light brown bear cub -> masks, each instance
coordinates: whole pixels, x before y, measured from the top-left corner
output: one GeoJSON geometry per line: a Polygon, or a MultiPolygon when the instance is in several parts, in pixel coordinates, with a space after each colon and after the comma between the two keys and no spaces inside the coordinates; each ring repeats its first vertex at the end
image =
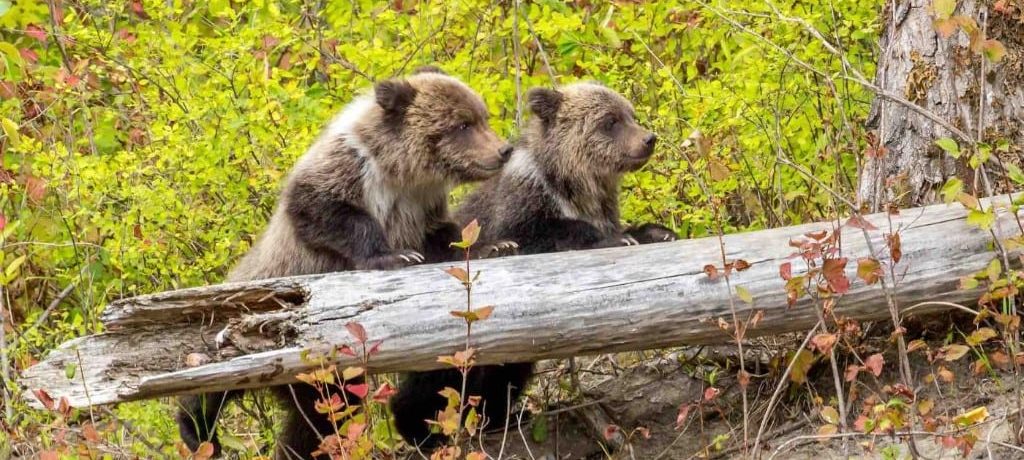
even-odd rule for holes
{"type": "MultiPolygon", "coordinates": [[[[275,211],[264,234],[228,276],[229,282],[360,269],[392,269],[416,263],[458,260],[459,254],[449,243],[461,240],[459,228],[451,223],[446,200],[453,185],[490,178],[501,169],[513,149],[488,127],[488,112],[480,96],[458,80],[426,66],[407,78],[378,82],[372,93],[356,98],[328,126],[311,148],[300,158],[287,179],[275,211]]],[[[293,385],[298,405],[315,427],[311,427],[299,411],[287,386],[274,388],[287,413],[274,455],[279,458],[312,458],[311,453],[319,447],[321,437],[335,433],[335,427],[313,408],[319,395],[310,385],[293,385]]],[[[178,421],[181,437],[191,449],[208,440],[220,451],[214,426],[223,404],[242,393],[235,391],[182,398],[178,421]]],[[[349,393],[349,401],[359,400],[349,393]]]]}
{"type": "MultiPolygon", "coordinates": [[[[578,83],[556,89],[533,89],[528,92],[529,107],[533,115],[508,163],[500,175],[487,181],[467,198],[455,215],[462,225],[475,218],[482,227],[479,241],[484,244],[510,240],[519,244],[519,253],[528,254],[676,240],[676,234],[656,223],[625,230],[621,229],[618,198],[622,174],[642,167],[653,154],[656,136],[637,123],[632,105],[618,93],[595,83],[578,83]]],[[[437,371],[410,374],[403,382],[399,392],[391,401],[397,428],[408,441],[429,447],[444,442],[443,437],[433,434],[423,419],[434,418],[447,401],[436,393],[445,387],[460,388],[462,380],[457,371],[437,371]]],[[[517,400],[533,371],[533,363],[514,363],[501,366],[480,366],[472,369],[467,382],[467,395],[482,396],[484,414],[494,426],[503,426],[509,401],[517,400]]]]}

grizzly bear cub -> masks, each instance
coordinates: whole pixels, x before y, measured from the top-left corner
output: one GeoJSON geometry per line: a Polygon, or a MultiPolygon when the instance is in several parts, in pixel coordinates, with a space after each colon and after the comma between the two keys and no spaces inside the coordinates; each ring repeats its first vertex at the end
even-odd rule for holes
{"type": "MultiPolygon", "coordinates": [[[[677,238],[675,233],[662,225],[648,224],[623,231],[620,227],[618,196],[622,174],[642,167],[653,154],[656,136],[637,124],[632,104],[612,90],[595,83],[576,83],[555,90],[536,88],[528,92],[529,108],[534,115],[502,173],[482,184],[457,211],[456,220],[463,224],[477,218],[481,226],[480,244],[511,240],[518,243],[520,253],[527,254],[671,241],[677,238]]],[[[392,403],[398,430],[406,440],[430,448],[446,441],[443,436],[432,434],[424,419],[434,419],[447,401],[436,393],[445,387],[461,388],[462,376],[454,370],[413,373],[406,377],[392,403]]],[[[482,397],[483,415],[495,426],[503,426],[509,402],[516,402],[533,372],[533,363],[510,363],[496,366],[479,366],[472,369],[468,377],[466,394],[482,397]]]]}
{"type": "MultiPolygon", "coordinates": [[[[462,82],[429,66],[405,78],[377,82],[372,93],[354,99],[328,126],[311,148],[300,158],[287,179],[275,211],[264,234],[228,276],[229,282],[360,269],[393,269],[416,263],[458,260],[459,254],[449,243],[461,240],[459,228],[451,223],[446,200],[453,185],[489,178],[501,170],[513,148],[498,137],[488,125],[488,112],[480,96],[462,82]]],[[[313,408],[319,395],[311,385],[298,384],[273,388],[285,407],[286,419],[274,453],[277,458],[311,458],[322,438],[335,432],[335,426],[313,408]]],[[[241,390],[184,397],[177,418],[182,439],[193,451],[206,440],[220,450],[214,427],[223,404],[241,394],[241,390]]],[[[349,401],[359,401],[354,395],[348,394],[349,401]]]]}

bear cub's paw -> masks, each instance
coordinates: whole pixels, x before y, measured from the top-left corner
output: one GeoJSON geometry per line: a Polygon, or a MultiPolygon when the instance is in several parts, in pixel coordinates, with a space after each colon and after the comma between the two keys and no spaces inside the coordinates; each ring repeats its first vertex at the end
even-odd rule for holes
{"type": "Polygon", "coordinates": [[[399,250],[389,254],[371,258],[358,265],[358,269],[369,270],[392,270],[423,263],[425,261],[425,257],[417,251],[409,250],[399,250]]]}
{"type": "Polygon", "coordinates": [[[518,254],[519,246],[516,242],[509,240],[505,240],[481,247],[477,254],[477,258],[481,259],[510,256],[518,254]]]}
{"type": "Polygon", "coordinates": [[[627,230],[626,234],[630,236],[640,244],[645,244],[674,241],[678,239],[678,235],[670,229],[662,225],[651,223],[647,223],[627,230]]]}

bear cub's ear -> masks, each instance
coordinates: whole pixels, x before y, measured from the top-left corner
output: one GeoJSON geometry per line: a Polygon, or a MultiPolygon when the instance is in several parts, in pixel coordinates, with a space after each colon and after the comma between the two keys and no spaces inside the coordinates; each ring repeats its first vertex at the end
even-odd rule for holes
{"type": "Polygon", "coordinates": [[[402,114],[412,103],[416,95],[416,90],[408,81],[401,79],[391,79],[377,83],[374,88],[376,101],[378,105],[382,107],[386,113],[393,114],[402,114]]]}
{"type": "Polygon", "coordinates": [[[439,67],[432,65],[423,65],[413,70],[412,75],[415,75],[427,73],[434,73],[442,75],[449,75],[439,67]]]}
{"type": "Polygon", "coordinates": [[[527,96],[530,110],[539,117],[546,123],[554,121],[564,97],[559,91],[545,88],[533,88],[528,91],[527,96]]]}

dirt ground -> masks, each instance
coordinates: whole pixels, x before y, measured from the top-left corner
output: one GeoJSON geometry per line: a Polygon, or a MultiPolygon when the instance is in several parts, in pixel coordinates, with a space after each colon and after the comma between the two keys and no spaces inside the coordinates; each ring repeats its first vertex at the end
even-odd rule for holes
{"type": "MultiPolygon", "coordinates": [[[[530,408],[548,405],[545,415],[534,415],[519,426],[511,419],[509,431],[499,430],[485,437],[484,451],[503,459],[716,459],[743,458],[743,412],[740,388],[735,379],[738,357],[735,348],[721,346],[577,358],[576,362],[547,362],[531,393],[530,408]],[[681,405],[691,405],[684,427],[676,427],[681,405]],[[622,427],[611,443],[604,438],[607,425],[622,427]],[[703,399],[711,386],[720,391],[710,402],[703,399]],[[647,429],[648,437],[635,428],[647,429]],[[633,432],[626,440],[621,436],[633,432]]],[[[871,435],[859,434],[817,436],[824,421],[818,411],[822,401],[834,400],[834,381],[827,361],[812,366],[803,385],[786,385],[760,439],[761,459],[911,458],[907,441],[882,434],[871,435]]],[[[1017,404],[1012,391],[1012,375],[1007,372],[974,373],[969,358],[956,363],[944,363],[956,377],[952,382],[929,381],[927,376],[936,369],[923,358],[911,355],[918,402],[927,399],[936,402],[931,414],[952,417],[983,405],[990,415],[973,432],[978,438],[967,458],[1005,459],[1024,458],[1024,450],[1010,445],[1012,437],[1010,422],[1017,404]]],[[[748,404],[751,445],[764,417],[767,402],[779,379],[771,361],[776,350],[795,350],[803,338],[794,336],[751,341],[746,347],[746,368],[752,373],[748,404]]],[[[881,338],[864,343],[865,348],[883,352],[886,364],[878,379],[859,379],[849,422],[859,413],[865,394],[895,383],[898,375],[894,347],[881,338]]],[[[914,438],[919,459],[965,458],[958,449],[943,447],[938,437],[921,429],[914,438]]],[[[942,346],[937,333],[929,345],[942,346]]],[[[850,383],[844,383],[844,393],[850,392],[850,383]]]]}

